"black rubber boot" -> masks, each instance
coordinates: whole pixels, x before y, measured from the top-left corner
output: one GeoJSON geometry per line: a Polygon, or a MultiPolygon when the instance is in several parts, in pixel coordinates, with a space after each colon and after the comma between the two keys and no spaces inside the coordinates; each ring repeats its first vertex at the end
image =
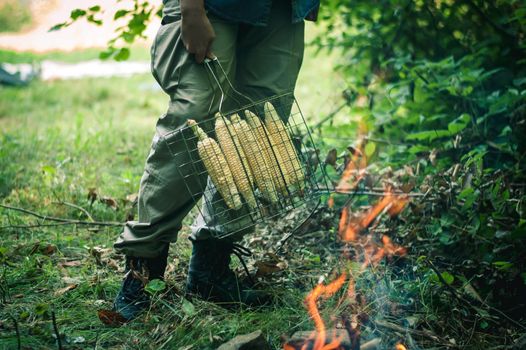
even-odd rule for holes
{"type": "Polygon", "coordinates": [[[267,303],[271,300],[266,293],[253,289],[246,283],[241,282],[230,268],[230,255],[234,252],[235,246],[232,242],[221,240],[209,239],[200,241],[193,241],[193,248],[189,268],[186,289],[187,297],[197,296],[203,299],[227,306],[233,306],[243,304],[250,306],[259,306],[267,303]]]}
{"type": "Polygon", "coordinates": [[[168,249],[168,245],[160,257],[154,258],[126,257],[126,262],[125,277],[120,290],[114,302],[114,311],[118,312],[128,321],[134,319],[143,311],[149,307],[150,303],[149,295],[145,292],[144,287],[150,280],[157,279],[164,280],[164,273],[167,265],[168,249]]]}

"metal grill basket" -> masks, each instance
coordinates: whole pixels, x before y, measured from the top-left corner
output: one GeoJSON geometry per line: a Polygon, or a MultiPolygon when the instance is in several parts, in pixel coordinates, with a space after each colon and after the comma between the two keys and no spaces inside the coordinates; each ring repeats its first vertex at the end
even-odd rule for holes
{"type": "MultiPolygon", "coordinates": [[[[167,137],[168,144],[188,192],[199,209],[199,215],[193,225],[193,230],[205,229],[213,236],[220,238],[252,231],[256,224],[285,217],[290,212],[313,203],[319,204],[321,188],[327,188],[327,179],[322,168],[318,167],[319,159],[309,130],[296,100],[292,92],[274,96],[255,102],[234,88],[222,66],[217,59],[204,61],[213,83],[219,89],[218,112],[214,117],[187,125],[177,130],[178,138],[167,137]]],[[[305,219],[311,214],[312,209],[298,210],[305,219]]],[[[214,104],[211,100],[209,114],[214,104]]]]}

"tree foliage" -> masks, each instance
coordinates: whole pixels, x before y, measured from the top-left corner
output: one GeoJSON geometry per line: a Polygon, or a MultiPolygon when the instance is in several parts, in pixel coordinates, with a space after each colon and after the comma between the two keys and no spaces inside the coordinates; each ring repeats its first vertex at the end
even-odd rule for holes
{"type": "MultiPolygon", "coordinates": [[[[128,59],[130,55],[130,46],[137,40],[145,37],[145,31],[152,19],[156,16],[161,17],[162,9],[158,8],[149,1],[133,0],[133,6],[128,8],[120,7],[114,10],[113,21],[118,21],[123,24],[116,29],[115,37],[108,42],[108,46],[106,50],[100,53],[99,57],[102,59],[112,58],[117,61],[124,61],[128,59]]],[[[95,25],[102,25],[103,21],[99,18],[102,11],[107,11],[110,9],[102,9],[100,5],[96,5],[85,9],[75,9],[71,11],[69,19],[56,25],[49,29],[51,31],[59,30],[69,26],[79,20],[84,19],[95,25]]]]}

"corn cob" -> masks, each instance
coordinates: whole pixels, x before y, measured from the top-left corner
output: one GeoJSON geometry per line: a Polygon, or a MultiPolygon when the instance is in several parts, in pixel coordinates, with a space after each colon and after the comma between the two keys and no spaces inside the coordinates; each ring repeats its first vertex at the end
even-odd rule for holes
{"type": "Polygon", "coordinates": [[[248,161],[237,139],[236,133],[229,120],[221,117],[217,117],[215,125],[215,130],[218,141],[222,151],[229,166],[235,182],[240,193],[251,208],[256,208],[257,206],[256,200],[252,188],[253,183],[248,161]]]}
{"type": "Polygon", "coordinates": [[[287,195],[287,186],[285,182],[277,160],[269,140],[269,134],[265,126],[256,115],[246,109],[245,114],[247,117],[247,122],[255,134],[261,154],[264,158],[272,176],[276,188],[282,195],[287,195]]]}
{"type": "Polygon", "coordinates": [[[255,183],[260,190],[264,198],[266,198],[269,202],[274,203],[278,202],[277,194],[274,187],[271,173],[264,159],[261,155],[261,150],[259,149],[257,141],[253,132],[245,120],[241,120],[238,115],[233,115],[231,118],[232,124],[248,160],[254,179],[255,183]]]}
{"type": "Polygon", "coordinates": [[[304,176],[301,165],[294,146],[283,122],[276,112],[271,104],[267,102],[264,107],[265,111],[265,124],[269,133],[270,142],[278,157],[278,162],[280,165],[285,177],[287,185],[296,185],[300,190],[304,188],[304,176]]]}
{"type": "Polygon", "coordinates": [[[237,210],[241,208],[242,202],[232,175],[227,162],[219,146],[215,140],[207,136],[207,135],[197,124],[194,120],[188,120],[187,123],[192,129],[198,140],[197,149],[200,157],[212,181],[223,198],[229,208],[237,210]]]}

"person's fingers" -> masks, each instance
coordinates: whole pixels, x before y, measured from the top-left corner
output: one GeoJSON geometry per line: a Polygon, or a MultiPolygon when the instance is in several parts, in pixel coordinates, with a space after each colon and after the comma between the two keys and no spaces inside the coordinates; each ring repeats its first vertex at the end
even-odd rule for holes
{"type": "Polygon", "coordinates": [[[212,53],[211,49],[214,38],[211,38],[208,43],[206,50],[206,57],[208,57],[210,59],[214,59],[215,57],[216,56],[212,53]]]}
{"type": "Polygon", "coordinates": [[[197,63],[202,63],[206,55],[206,51],[204,50],[197,50],[195,54],[195,58],[197,63]]]}

